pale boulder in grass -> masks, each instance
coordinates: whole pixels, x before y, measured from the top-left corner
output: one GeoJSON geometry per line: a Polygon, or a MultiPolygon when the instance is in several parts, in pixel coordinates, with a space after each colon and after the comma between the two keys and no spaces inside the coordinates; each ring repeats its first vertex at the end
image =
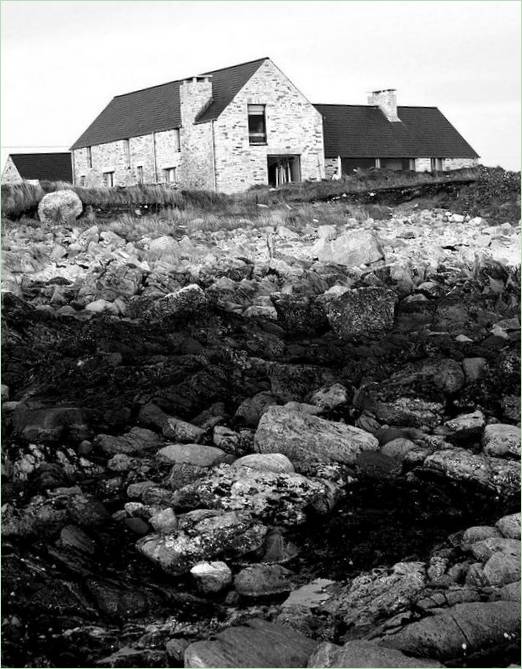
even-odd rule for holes
{"type": "Polygon", "coordinates": [[[340,235],[335,239],[331,240],[328,235],[319,239],[312,249],[312,253],[320,262],[339,264],[351,267],[372,263],[382,259],[384,256],[380,243],[376,236],[367,231],[361,230],[355,231],[348,231],[340,235]]]}
{"type": "Polygon", "coordinates": [[[38,212],[39,218],[42,223],[53,224],[69,224],[75,221],[82,212],[83,208],[81,200],[73,190],[60,190],[45,194],[38,206],[38,212]]]}
{"type": "Polygon", "coordinates": [[[255,448],[262,453],[284,453],[292,462],[301,461],[313,461],[338,462],[353,464],[358,454],[363,451],[379,449],[379,442],[373,435],[361,429],[342,423],[325,420],[305,413],[301,413],[279,406],[270,406],[261,419],[255,437],[255,448]]]}

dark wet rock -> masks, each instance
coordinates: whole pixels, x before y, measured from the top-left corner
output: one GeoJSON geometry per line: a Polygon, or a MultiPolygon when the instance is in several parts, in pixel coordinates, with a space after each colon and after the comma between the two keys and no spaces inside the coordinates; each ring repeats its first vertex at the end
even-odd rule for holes
{"type": "Polygon", "coordinates": [[[361,408],[372,412],[380,422],[390,425],[423,428],[433,428],[442,422],[444,406],[440,401],[430,401],[418,397],[402,396],[398,393],[392,398],[383,397],[383,393],[375,386],[367,386],[357,395],[356,405],[361,408]]]}
{"type": "Polygon", "coordinates": [[[137,427],[133,427],[129,432],[121,436],[116,436],[105,434],[101,434],[97,436],[95,442],[106,455],[112,456],[116,454],[140,454],[158,447],[161,441],[157,434],[149,429],[137,427]]]}
{"type": "Polygon", "coordinates": [[[395,293],[386,288],[372,287],[346,291],[340,296],[330,301],[327,307],[327,315],[329,323],[337,336],[344,340],[351,340],[379,335],[392,327],[394,318],[394,311],[397,300],[395,293]]]}
{"type": "Polygon", "coordinates": [[[118,667],[166,667],[166,651],[158,649],[144,648],[133,648],[129,646],[124,646],[110,655],[97,660],[95,666],[115,668],[118,667]]]}
{"type": "Polygon", "coordinates": [[[511,646],[515,647],[520,639],[520,611],[509,602],[475,602],[458,604],[441,613],[423,619],[406,626],[396,634],[390,635],[382,642],[388,646],[393,647],[415,656],[436,658],[444,662],[454,662],[466,657],[468,661],[511,646]]]}
{"type": "Polygon", "coordinates": [[[262,415],[266,408],[273,404],[280,404],[281,402],[277,396],[270,392],[263,391],[250,398],[245,399],[238,407],[235,414],[235,419],[251,427],[257,427],[257,426],[262,415]]]}
{"type": "Polygon", "coordinates": [[[254,520],[249,514],[231,511],[202,519],[191,527],[172,534],[146,536],[136,544],[140,553],[157,564],[166,572],[174,575],[188,573],[193,566],[199,562],[211,560],[224,554],[239,556],[262,547],[267,528],[254,520]]]}
{"type": "Polygon", "coordinates": [[[279,564],[283,564],[294,558],[299,552],[297,546],[286,538],[280,528],[274,528],[267,533],[264,545],[264,551],[262,557],[262,562],[269,564],[275,563],[279,564]]]}
{"type": "Polygon", "coordinates": [[[443,667],[443,665],[435,660],[428,660],[410,657],[395,649],[389,648],[372,641],[355,640],[348,642],[341,647],[328,642],[320,644],[308,661],[308,667],[396,667],[443,667]]]}
{"type": "Polygon", "coordinates": [[[463,369],[465,373],[467,381],[470,382],[476,381],[482,377],[486,373],[487,365],[487,360],[482,357],[475,357],[473,358],[464,358],[462,362],[463,369]]]}
{"type": "Polygon", "coordinates": [[[381,449],[381,453],[391,458],[394,458],[400,461],[403,461],[411,451],[417,449],[417,446],[414,442],[404,438],[396,438],[386,443],[381,449]]]}
{"type": "Polygon", "coordinates": [[[179,667],[183,666],[184,653],[186,649],[190,644],[189,640],[181,638],[175,638],[169,640],[166,644],[165,648],[168,660],[170,664],[167,666],[179,667]]]}
{"type": "Polygon", "coordinates": [[[324,311],[319,304],[315,301],[314,297],[282,293],[271,295],[272,301],[276,309],[278,320],[286,331],[294,335],[314,333],[314,332],[327,329],[328,323],[324,311]]]}
{"type": "Polygon", "coordinates": [[[56,442],[61,439],[69,438],[75,441],[81,441],[90,436],[91,432],[86,423],[82,410],[76,407],[34,407],[19,403],[13,413],[13,423],[14,433],[19,435],[28,442],[39,443],[56,442]]]}
{"type": "Polygon", "coordinates": [[[309,657],[318,643],[308,638],[291,628],[257,619],[251,619],[245,626],[231,627],[217,634],[213,640],[194,642],[185,649],[184,667],[305,667],[309,657]]]}
{"type": "Polygon", "coordinates": [[[66,524],[68,519],[68,512],[62,505],[58,505],[49,500],[42,498],[35,498],[25,507],[19,509],[8,503],[3,509],[2,518],[2,535],[6,537],[15,537],[24,538],[38,536],[51,536],[58,533],[66,524]]]}
{"type": "Polygon", "coordinates": [[[449,358],[443,358],[437,360],[425,362],[421,364],[418,374],[421,380],[428,380],[437,388],[446,394],[453,395],[462,388],[465,382],[465,378],[464,373],[460,364],[454,360],[449,358]]]}
{"type": "Polygon", "coordinates": [[[288,569],[276,564],[270,565],[259,564],[246,567],[237,574],[234,579],[234,588],[242,596],[253,598],[260,598],[288,593],[292,588],[292,584],[288,577],[290,573],[288,569]]]}
{"type": "Polygon", "coordinates": [[[325,513],[332,508],[341,492],[339,488],[329,481],[321,479],[311,479],[296,473],[278,473],[257,470],[247,467],[233,467],[226,465],[221,465],[211,474],[174,492],[171,503],[174,507],[183,509],[203,507],[216,509],[246,511],[266,523],[290,526],[306,521],[305,509],[313,508],[320,513],[325,513]]]}
{"type": "Polygon", "coordinates": [[[358,428],[341,423],[326,420],[280,407],[270,407],[261,418],[255,437],[255,446],[258,451],[264,453],[284,453],[292,462],[301,461],[316,461],[353,463],[358,453],[365,450],[378,450],[378,441],[374,436],[358,428]]]}
{"type": "Polygon", "coordinates": [[[81,528],[73,525],[67,525],[61,530],[59,539],[60,543],[63,547],[73,549],[78,551],[81,553],[93,554],[96,549],[96,544],[81,528]]]}
{"type": "Polygon", "coordinates": [[[67,509],[70,517],[81,527],[94,527],[102,525],[108,521],[110,516],[105,506],[99,500],[92,496],[83,494],[79,495],[73,495],[68,498],[67,505],[67,509]]]}
{"type": "Polygon", "coordinates": [[[520,434],[520,428],[515,426],[500,423],[487,425],[485,429],[482,441],[484,454],[496,457],[510,457],[520,459],[520,445],[521,441],[520,434]]]}
{"type": "Polygon", "coordinates": [[[283,401],[304,401],[305,397],[315,390],[328,383],[334,382],[335,378],[332,372],[323,368],[313,365],[295,365],[274,363],[270,368],[269,373],[272,393],[277,396],[283,401]]]}
{"type": "Polygon", "coordinates": [[[345,386],[339,383],[336,383],[331,385],[321,388],[313,393],[310,398],[310,402],[323,409],[328,410],[332,410],[347,404],[351,398],[351,394],[345,386]]]}

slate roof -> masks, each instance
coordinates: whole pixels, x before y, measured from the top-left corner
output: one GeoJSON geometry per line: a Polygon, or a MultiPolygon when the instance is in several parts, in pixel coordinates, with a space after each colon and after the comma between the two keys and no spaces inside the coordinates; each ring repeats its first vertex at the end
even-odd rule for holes
{"type": "Polygon", "coordinates": [[[32,180],[66,181],[72,183],[72,164],[70,152],[58,153],[30,153],[10,154],[10,157],[14,163],[20,175],[23,179],[32,180]]]}
{"type": "Polygon", "coordinates": [[[360,157],[377,158],[407,157],[475,158],[479,156],[436,107],[422,107],[398,106],[398,115],[401,122],[389,122],[378,106],[356,105],[314,104],[323,117],[325,152],[325,158],[340,157],[360,157]]]}
{"type": "MultiPolygon", "coordinates": [[[[180,101],[179,91],[182,79],[143,89],[114,97],[107,106],[71,147],[75,149],[114,141],[175,128],[181,126],[180,101]]],[[[199,123],[215,120],[267,58],[260,59],[221,69],[203,73],[205,75],[212,75],[213,101],[195,121],[199,123]]]]}

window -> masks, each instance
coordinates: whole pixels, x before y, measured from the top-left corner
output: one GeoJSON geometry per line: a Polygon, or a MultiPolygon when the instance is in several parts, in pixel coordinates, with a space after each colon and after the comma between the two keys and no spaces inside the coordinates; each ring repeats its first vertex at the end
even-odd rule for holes
{"type": "Polygon", "coordinates": [[[88,167],[91,168],[92,168],[92,151],[90,146],[89,145],[86,149],[87,155],[87,159],[88,167]]]}
{"type": "Polygon", "coordinates": [[[136,170],[137,176],[137,180],[139,184],[143,183],[143,166],[137,166],[136,170]]]}
{"type": "Polygon", "coordinates": [[[85,184],[85,175],[81,175],[80,178],[80,186],[84,186],[85,184]]]}
{"type": "Polygon", "coordinates": [[[167,168],[163,170],[164,174],[164,179],[166,183],[175,183],[176,181],[176,168],[172,167],[171,168],[167,168]]]}
{"type": "Polygon", "coordinates": [[[262,145],[267,143],[266,130],[265,109],[265,105],[256,105],[252,104],[248,106],[248,121],[249,141],[250,145],[262,145]]]}
{"type": "Polygon", "coordinates": [[[443,167],[442,168],[443,159],[441,158],[431,158],[431,170],[432,172],[437,171],[442,171],[443,167]]]}
{"type": "Polygon", "coordinates": [[[174,130],[174,132],[175,150],[179,152],[180,150],[181,152],[180,139],[180,129],[178,128],[174,130]]]}
{"type": "Polygon", "coordinates": [[[114,172],[112,171],[110,172],[105,172],[103,175],[104,181],[104,185],[107,187],[113,187],[114,185],[114,172]]]}
{"type": "Polygon", "coordinates": [[[129,139],[124,139],[123,142],[123,150],[125,163],[127,167],[130,167],[130,146],[129,139]]]}

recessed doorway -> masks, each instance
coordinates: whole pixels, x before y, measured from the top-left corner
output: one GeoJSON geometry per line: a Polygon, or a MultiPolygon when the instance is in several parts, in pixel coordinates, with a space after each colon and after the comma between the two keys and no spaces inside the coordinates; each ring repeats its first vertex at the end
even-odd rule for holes
{"type": "Polygon", "coordinates": [[[268,165],[268,181],[270,186],[277,187],[286,183],[297,182],[301,180],[300,159],[300,155],[271,155],[267,157],[268,165]]]}

